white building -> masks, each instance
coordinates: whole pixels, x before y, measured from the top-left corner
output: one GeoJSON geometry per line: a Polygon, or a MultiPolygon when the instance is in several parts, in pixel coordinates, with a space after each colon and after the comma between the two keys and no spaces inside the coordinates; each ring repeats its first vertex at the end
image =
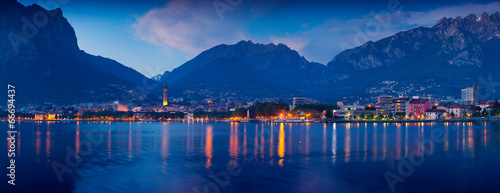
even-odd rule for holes
{"type": "Polygon", "coordinates": [[[426,117],[430,118],[428,119],[433,119],[444,118],[447,111],[439,109],[430,109],[425,112],[426,117]]]}
{"type": "Polygon", "coordinates": [[[487,109],[487,107],[495,105],[494,104],[494,102],[485,101],[481,101],[476,105],[478,106],[482,109],[480,110],[483,111],[487,109]]]}
{"type": "Polygon", "coordinates": [[[463,117],[463,116],[466,111],[466,107],[462,105],[458,104],[454,104],[448,108],[448,113],[451,115],[452,112],[454,115],[454,117],[463,117]]]}
{"type": "Polygon", "coordinates": [[[469,87],[461,90],[461,97],[464,104],[477,104],[478,102],[478,91],[477,82],[475,82],[473,86],[474,87],[469,87]]]}
{"type": "Polygon", "coordinates": [[[314,102],[310,99],[306,97],[294,97],[293,100],[293,107],[294,109],[297,105],[304,104],[310,104],[314,102]]]}

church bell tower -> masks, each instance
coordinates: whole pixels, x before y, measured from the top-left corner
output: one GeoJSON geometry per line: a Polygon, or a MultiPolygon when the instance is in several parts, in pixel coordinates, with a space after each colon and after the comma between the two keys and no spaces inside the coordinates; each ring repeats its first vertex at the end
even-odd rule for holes
{"type": "Polygon", "coordinates": [[[169,105],[168,104],[168,87],[165,79],[163,90],[163,106],[169,105]]]}

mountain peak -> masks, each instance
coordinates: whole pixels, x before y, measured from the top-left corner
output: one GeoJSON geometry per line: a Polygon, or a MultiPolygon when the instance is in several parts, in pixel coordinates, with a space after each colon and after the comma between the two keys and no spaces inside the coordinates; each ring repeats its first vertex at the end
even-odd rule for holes
{"type": "Polygon", "coordinates": [[[237,45],[240,44],[238,45],[243,45],[254,44],[251,40],[242,40],[238,42],[237,45]]]}
{"type": "Polygon", "coordinates": [[[489,15],[485,12],[475,20],[478,22],[483,21],[489,21],[490,19],[489,15]]]}
{"type": "Polygon", "coordinates": [[[449,23],[450,19],[451,18],[444,17],[442,18],[437,22],[435,26],[437,26],[443,24],[449,23]]]}
{"type": "Polygon", "coordinates": [[[472,13],[470,14],[465,17],[464,16],[464,20],[472,20],[470,21],[476,20],[476,15],[472,13]]]}
{"type": "Polygon", "coordinates": [[[492,21],[498,24],[500,24],[500,13],[498,12],[494,12],[496,13],[491,14],[490,18],[491,20],[492,21]]]}
{"type": "Polygon", "coordinates": [[[291,49],[284,44],[277,44],[271,43],[267,44],[255,43],[251,41],[241,41],[232,45],[219,45],[205,51],[186,63],[175,69],[168,76],[167,82],[172,85],[176,85],[171,89],[186,89],[194,85],[201,85],[197,84],[202,81],[198,79],[199,73],[206,73],[213,72],[214,76],[218,73],[223,73],[216,75],[223,79],[244,72],[245,76],[253,77],[248,86],[251,87],[261,84],[296,89],[308,89],[312,88],[314,84],[318,82],[318,78],[327,67],[323,65],[309,62],[296,51],[291,49]],[[196,80],[200,82],[190,85],[187,84],[196,80]],[[178,85],[184,85],[182,88],[178,85]],[[252,80],[256,78],[258,81],[252,80]]]}
{"type": "Polygon", "coordinates": [[[19,92],[24,94],[20,101],[45,102],[68,102],[92,100],[116,100],[122,94],[127,94],[121,90],[112,90],[120,87],[130,89],[136,86],[143,85],[145,80],[149,83],[149,79],[136,71],[110,59],[90,55],[79,49],[75,32],[67,19],[63,17],[61,9],[48,10],[37,4],[26,6],[14,0],[0,0],[0,68],[7,68],[12,70],[0,70],[0,85],[8,82],[14,82],[22,88],[19,92]],[[42,14],[46,20],[42,21],[38,18],[33,18],[38,14],[42,14]],[[10,42],[10,37],[15,37],[15,41],[21,41],[17,44],[10,42]]]}

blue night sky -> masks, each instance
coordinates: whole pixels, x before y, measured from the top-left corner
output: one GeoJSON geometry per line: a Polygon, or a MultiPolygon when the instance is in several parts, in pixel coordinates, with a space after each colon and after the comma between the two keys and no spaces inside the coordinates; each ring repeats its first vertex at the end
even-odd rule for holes
{"type": "Polygon", "coordinates": [[[358,46],[370,40],[375,41],[401,31],[421,26],[431,26],[442,17],[465,16],[470,13],[480,14],[484,12],[490,14],[500,10],[500,2],[475,0],[469,1],[394,0],[376,1],[371,0],[332,1],[278,0],[274,1],[252,0],[146,0],[139,1],[125,0],[120,1],[92,0],[18,0],[25,5],[38,4],[47,9],[62,8],[64,15],[75,29],[80,48],[91,54],[107,57],[133,68],[149,77],[162,73],[166,70],[170,71],[191,59],[201,52],[219,44],[234,44],[241,40],[251,40],[257,43],[283,43],[296,50],[310,61],[326,64],[342,50],[358,46]],[[56,2],[50,5],[42,2],[56,2]]]}

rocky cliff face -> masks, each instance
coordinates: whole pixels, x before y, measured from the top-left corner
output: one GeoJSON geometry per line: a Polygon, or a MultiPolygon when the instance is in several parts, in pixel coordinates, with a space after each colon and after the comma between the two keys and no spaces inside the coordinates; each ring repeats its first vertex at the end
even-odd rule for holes
{"type": "Polygon", "coordinates": [[[64,57],[68,57],[73,56],[79,52],[77,41],[74,30],[63,15],[61,9],[57,9],[49,11],[35,4],[25,7],[15,1],[5,1],[0,8],[0,43],[0,55],[1,53],[0,65],[13,62],[18,63],[26,63],[33,64],[45,57],[51,57],[55,56],[64,57]]]}
{"type": "Polygon", "coordinates": [[[475,81],[482,82],[484,96],[493,96],[487,93],[492,90],[491,85],[500,78],[494,74],[500,74],[498,50],[500,49],[500,13],[496,13],[489,15],[485,13],[478,17],[472,13],[466,17],[444,18],[431,28],[421,27],[406,31],[400,32],[394,35],[375,42],[368,42],[361,46],[341,52],[327,65],[328,71],[320,78],[329,85],[327,88],[337,88],[326,91],[332,96],[340,90],[344,96],[350,95],[351,98],[372,97],[383,94],[397,95],[402,93],[410,95],[415,94],[426,95],[428,94],[459,97],[459,90],[475,81]],[[489,84],[485,81],[485,77],[492,77],[489,84]],[[391,83],[390,87],[385,83],[391,83]]]}
{"type": "Polygon", "coordinates": [[[455,18],[442,18],[436,25],[431,28],[426,28],[422,27],[411,30],[398,33],[393,36],[386,38],[376,42],[369,42],[359,47],[344,51],[335,57],[328,65],[330,72],[334,74],[338,77],[348,77],[351,71],[366,70],[386,66],[391,66],[401,62],[404,58],[416,53],[427,53],[426,57],[433,57],[435,63],[446,63],[453,66],[474,66],[481,67],[484,62],[483,44],[489,41],[495,40],[500,38],[500,14],[497,12],[489,16],[486,12],[477,18],[473,13],[463,18],[459,17],[455,18]]]}
{"type": "Polygon", "coordinates": [[[35,4],[26,7],[14,0],[2,0],[0,6],[0,84],[14,83],[19,89],[20,102],[71,102],[111,100],[118,99],[124,90],[145,84],[152,85],[149,79],[136,71],[117,62],[106,58],[90,55],[79,49],[74,29],[64,17],[61,9],[47,10],[35,4]]]}

